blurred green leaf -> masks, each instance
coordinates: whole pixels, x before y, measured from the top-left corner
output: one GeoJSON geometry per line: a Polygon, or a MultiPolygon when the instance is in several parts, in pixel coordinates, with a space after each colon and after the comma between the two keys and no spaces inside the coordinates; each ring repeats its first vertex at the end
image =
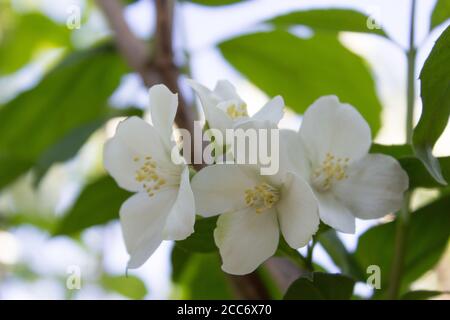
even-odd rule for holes
{"type": "Polygon", "coordinates": [[[315,272],[312,275],[312,280],[305,277],[302,277],[296,280],[288,289],[283,299],[286,300],[349,300],[352,296],[354,284],[354,280],[344,275],[315,272]]]}
{"type": "Polygon", "coordinates": [[[374,134],[379,130],[381,105],[375,90],[375,84],[370,72],[363,59],[345,48],[333,34],[317,34],[309,39],[302,39],[284,31],[277,31],[258,33],[246,35],[223,42],[219,46],[224,56],[231,64],[251,81],[270,96],[281,95],[285,98],[286,104],[296,112],[303,113],[308,106],[321,96],[326,95],[337,95],[342,102],[350,103],[358,109],[369,123],[374,134]]]}
{"type": "Polygon", "coordinates": [[[353,256],[349,253],[339,237],[334,230],[329,230],[322,233],[316,238],[322,246],[336,265],[341,269],[341,272],[354,278],[355,279],[361,279],[365,276],[362,271],[357,264],[353,256]]]}
{"type": "Polygon", "coordinates": [[[214,237],[213,233],[216,226],[217,217],[211,217],[209,218],[202,218],[196,220],[194,228],[195,232],[186,239],[181,241],[176,241],[175,245],[182,249],[186,251],[193,252],[209,252],[217,250],[215,244],[214,237]]]}
{"type": "Polygon", "coordinates": [[[450,114],[450,29],[449,26],[438,39],[424,65],[420,75],[421,83],[421,93],[423,105],[421,117],[413,133],[413,143],[416,155],[423,162],[430,173],[439,183],[446,185],[446,181],[442,175],[439,163],[432,154],[433,146],[444,130],[448,122],[450,114]]]}
{"type": "Polygon", "coordinates": [[[178,277],[178,285],[179,295],[178,299],[203,299],[214,300],[219,299],[221,300],[233,298],[231,288],[227,279],[227,275],[221,270],[220,263],[220,259],[217,253],[192,253],[189,258],[188,263],[185,264],[178,277]]]}
{"type": "Polygon", "coordinates": [[[28,282],[33,282],[42,279],[42,275],[37,273],[30,265],[29,263],[18,263],[20,264],[15,264],[14,269],[14,276],[22,280],[24,280],[28,282]]]}
{"type": "Polygon", "coordinates": [[[52,48],[65,47],[71,47],[70,37],[71,33],[69,29],[64,25],[57,24],[54,21],[42,14],[36,13],[30,13],[21,15],[11,15],[7,20],[0,21],[1,26],[0,31],[1,36],[0,40],[0,74],[10,73],[25,65],[37,54],[43,50],[52,48]]]}
{"type": "Polygon", "coordinates": [[[54,162],[62,162],[75,156],[78,151],[95,130],[98,129],[105,120],[103,119],[99,119],[83,125],[70,131],[69,133],[62,137],[59,141],[49,148],[42,154],[34,167],[34,171],[36,175],[35,180],[37,185],[54,162]]]}
{"type": "Polygon", "coordinates": [[[290,27],[298,25],[306,26],[318,31],[328,31],[335,32],[344,31],[368,33],[376,34],[387,37],[386,33],[380,28],[369,28],[368,26],[371,18],[360,12],[348,9],[314,9],[312,10],[291,12],[287,14],[276,17],[266,21],[278,27],[290,27]]]}
{"type": "Polygon", "coordinates": [[[450,1],[446,0],[437,0],[436,4],[433,10],[430,23],[430,30],[433,29],[447,20],[450,19],[450,1]]]}
{"type": "Polygon", "coordinates": [[[31,168],[41,158],[42,154],[46,152],[62,139],[76,128],[106,117],[110,112],[106,102],[119,84],[121,76],[126,70],[125,66],[113,47],[109,45],[104,45],[93,49],[72,54],[46,75],[38,85],[32,89],[23,93],[7,104],[0,108],[0,161],[1,165],[0,174],[0,189],[31,168]]]}
{"type": "MultiPolygon", "coordinates": [[[[412,213],[410,219],[405,251],[406,252],[401,289],[403,293],[407,290],[410,283],[417,279],[436,264],[445,250],[450,236],[450,216],[448,209],[450,206],[450,195],[447,195],[412,213]]],[[[355,253],[355,259],[364,270],[371,265],[375,265],[379,266],[382,272],[381,283],[381,288],[382,292],[388,288],[389,282],[389,276],[391,269],[394,252],[395,234],[397,221],[388,222],[374,227],[365,232],[359,239],[358,247],[355,253]]]]}
{"type": "Polygon", "coordinates": [[[248,1],[246,0],[184,0],[182,1],[194,3],[206,6],[218,6],[229,5],[241,2],[248,1]]]}
{"type": "Polygon", "coordinates": [[[103,224],[119,217],[119,211],[123,202],[133,194],[118,187],[114,180],[108,176],[104,176],[86,186],[79,196],[74,205],[62,218],[53,235],[71,235],[81,231],[92,226],[103,224]]]}
{"type": "Polygon", "coordinates": [[[138,300],[144,299],[147,294],[147,288],[142,280],[134,276],[116,276],[104,274],[101,279],[101,283],[103,287],[107,290],[116,292],[126,297],[131,299],[138,300]]]}
{"type": "Polygon", "coordinates": [[[410,291],[404,294],[400,299],[403,300],[427,300],[429,299],[437,296],[443,294],[443,292],[439,291],[419,290],[415,290],[417,291],[410,291]]]}
{"type": "Polygon", "coordinates": [[[41,212],[29,212],[23,213],[19,212],[17,213],[12,213],[5,216],[4,218],[7,227],[12,227],[24,225],[31,225],[47,232],[50,233],[54,230],[57,222],[55,215],[45,214],[41,212]]]}
{"type": "Polygon", "coordinates": [[[174,245],[172,249],[171,256],[171,262],[172,268],[171,277],[172,281],[176,283],[179,282],[181,276],[182,276],[183,272],[187,265],[192,254],[192,253],[185,250],[175,245],[174,245]]]}
{"type": "MultiPolygon", "coordinates": [[[[25,156],[20,156],[11,154],[4,150],[2,151],[0,148],[0,189],[1,189],[8,184],[13,181],[22,174],[32,167],[35,159],[25,156]]],[[[2,122],[0,118],[0,123],[2,122]]],[[[0,113],[1,115],[1,108],[0,113]]],[[[0,144],[1,146],[1,139],[0,144]]]]}
{"type": "Polygon", "coordinates": [[[35,185],[38,185],[41,180],[53,164],[66,161],[74,157],[92,134],[106,122],[108,118],[121,116],[125,117],[134,116],[142,117],[143,113],[142,110],[132,107],[121,109],[111,109],[106,117],[101,117],[89,123],[84,124],[72,130],[44,152],[39,159],[33,168],[35,175],[35,185]]]}

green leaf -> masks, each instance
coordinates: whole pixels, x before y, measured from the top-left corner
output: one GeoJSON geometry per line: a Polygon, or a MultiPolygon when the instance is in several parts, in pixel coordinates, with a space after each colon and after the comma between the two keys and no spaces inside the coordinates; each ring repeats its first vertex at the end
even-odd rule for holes
{"type": "Polygon", "coordinates": [[[420,75],[421,85],[421,93],[423,105],[422,114],[413,134],[413,143],[416,155],[423,162],[430,173],[439,183],[446,185],[446,181],[442,175],[439,163],[432,154],[432,149],[435,143],[444,130],[448,122],[450,114],[450,63],[450,26],[443,33],[437,41],[425,63],[420,75]]]}
{"type": "Polygon", "coordinates": [[[0,161],[2,165],[0,171],[9,171],[0,173],[0,188],[5,186],[30,168],[41,159],[42,155],[55,145],[77,128],[103,118],[110,113],[107,103],[108,99],[119,84],[121,76],[126,70],[125,66],[113,47],[107,45],[89,50],[75,53],[69,56],[45,76],[37,86],[30,90],[23,93],[7,104],[0,108],[0,161]]]}
{"type": "Polygon", "coordinates": [[[447,182],[444,177],[441,169],[440,164],[436,157],[432,153],[432,147],[429,143],[425,143],[427,144],[416,145],[414,149],[415,149],[416,158],[420,159],[430,175],[442,186],[446,186],[447,182]]]}
{"type": "MultiPolygon", "coordinates": [[[[407,236],[405,252],[406,251],[401,288],[403,293],[408,288],[409,284],[418,278],[431,268],[438,262],[446,247],[450,236],[450,216],[448,210],[450,203],[450,196],[445,196],[418,210],[412,213],[407,236]]],[[[389,277],[393,260],[396,229],[397,220],[370,228],[360,237],[357,249],[355,253],[355,258],[361,267],[365,269],[371,265],[376,265],[380,267],[381,271],[381,290],[383,291],[387,289],[389,285],[389,277]]]]}
{"type": "Polygon", "coordinates": [[[437,0],[436,4],[433,10],[430,23],[430,30],[432,30],[433,29],[447,20],[450,19],[450,2],[447,0],[437,0]]]}
{"type": "Polygon", "coordinates": [[[400,159],[406,157],[410,157],[414,155],[414,152],[411,146],[406,144],[402,145],[383,145],[374,143],[371,147],[370,152],[371,153],[379,153],[389,155],[397,159],[400,159]]]}
{"type": "Polygon", "coordinates": [[[121,116],[126,117],[135,116],[142,117],[143,113],[142,110],[132,107],[122,109],[111,109],[107,116],[99,118],[91,122],[82,125],[72,130],[44,152],[40,157],[33,169],[35,174],[35,185],[38,185],[41,180],[53,164],[66,161],[74,157],[92,134],[106,122],[108,118],[121,116]]]}
{"type": "Polygon", "coordinates": [[[72,235],[92,226],[103,224],[119,217],[119,209],[124,201],[132,194],[118,187],[114,180],[108,176],[104,176],[85,187],[76,201],[74,205],[62,218],[54,234],[55,235],[72,235]]]}
{"type": "MultiPolygon", "coordinates": [[[[34,164],[34,159],[23,156],[19,156],[10,154],[5,151],[0,151],[0,189],[15,180],[19,176],[28,170],[34,164]]],[[[1,114],[1,108],[0,111],[1,114]]],[[[1,124],[1,118],[0,121],[1,124]]]]}
{"type": "Polygon", "coordinates": [[[356,279],[361,279],[365,276],[362,271],[357,264],[353,256],[349,253],[344,245],[334,230],[329,230],[323,233],[318,236],[318,240],[335,264],[340,268],[342,273],[351,276],[356,279]]]}
{"type": "Polygon", "coordinates": [[[172,267],[171,278],[174,283],[178,283],[192,255],[192,253],[180,248],[179,246],[175,245],[174,245],[172,249],[171,256],[171,263],[172,267]]]}
{"type": "Polygon", "coordinates": [[[438,291],[421,290],[417,290],[415,291],[410,291],[404,294],[400,299],[403,300],[427,300],[431,298],[435,297],[439,295],[444,294],[444,292],[438,291]]]}
{"type": "Polygon", "coordinates": [[[35,183],[38,184],[50,167],[53,164],[57,162],[63,162],[75,156],[78,151],[90,136],[102,125],[105,120],[103,119],[99,119],[83,125],[70,131],[69,133],[64,136],[56,143],[45,151],[40,157],[34,167],[34,171],[36,175],[35,179],[35,183]]]}
{"type": "Polygon", "coordinates": [[[138,300],[144,299],[148,292],[144,282],[140,279],[134,276],[116,276],[104,274],[101,279],[101,283],[103,287],[107,290],[116,292],[126,297],[131,299],[138,300]]]}
{"type": "MultiPolygon", "coordinates": [[[[438,182],[431,176],[426,168],[422,162],[418,159],[414,157],[406,157],[399,160],[402,167],[407,173],[409,177],[409,189],[413,190],[412,189],[420,187],[425,188],[439,188],[443,186],[438,182]]],[[[441,158],[436,158],[439,162],[443,177],[447,180],[450,179],[450,157],[443,157],[441,158]]]]}
{"type": "Polygon", "coordinates": [[[322,234],[328,232],[331,228],[330,226],[326,224],[322,221],[320,221],[319,227],[315,235],[313,236],[317,237],[322,234]]]}
{"type": "Polygon", "coordinates": [[[189,258],[188,261],[180,271],[177,286],[178,292],[177,299],[191,299],[195,300],[199,299],[203,300],[230,299],[233,297],[231,288],[228,281],[227,276],[220,268],[220,259],[217,253],[192,253],[189,258]]]}
{"type": "Polygon", "coordinates": [[[294,249],[288,245],[284,238],[280,236],[278,249],[277,250],[275,254],[277,256],[287,258],[291,260],[299,269],[304,270],[309,270],[313,268],[314,267],[310,263],[298,250],[294,249]]]}
{"type": "Polygon", "coordinates": [[[292,12],[281,16],[276,17],[266,21],[278,27],[290,27],[298,25],[306,26],[318,31],[328,31],[335,32],[344,31],[368,33],[376,34],[387,37],[386,33],[380,28],[369,28],[368,25],[371,18],[360,12],[348,9],[312,9],[314,10],[292,12]]]}
{"type": "Polygon", "coordinates": [[[9,214],[4,217],[6,222],[7,227],[14,227],[26,225],[31,225],[44,231],[51,233],[54,229],[57,222],[57,218],[52,214],[45,214],[41,212],[27,212],[25,213],[19,212],[17,213],[13,213],[9,214]]]}
{"type": "Polygon", "coordinates": [[[363,59],[346,49],[333,34],[317,34],[309,39],[301,39],[285,31],[277,30],[275,31],[251,34],[242,36],[223,42],[219,46],[225,58],[239,71],[251,81],[270,96],[281,95],[285,98],[286,104],[296,112],[303,113],[308,106],[321,96],[326,95],[337,95],[342,102],[350,103],[358,109],[369,123],[375,135],[380,125],[380,116],[381,106],[375,90],[375,84],[370,72],[363,59]]]}
{"type": "Polygon", "coordinates": [[[247,1],[245,0],[184,0],[182,1],[194,3],[206,6],[221,6],[235,4],[237,3],[247,1]]]}
{"type": "Polygon", "coordinates": [[[70,39],[71,32],[66,26],[58,24],[44,15],[37,13],[29,13],[22,15],[8,15],[8,19],[1,21],[0,32],[2,36],[0,43],[0,74],[10,73],[27,64],[38,53],[46,49],[71,46],[70,39]]]}
{"type": "Polygon", "coordinates": [[[296,280],[288,289],[283,299],[286,300],[349,300],[352,296],[354,284],[354,280],[346,276],[338,274],[331,274],[316,272],[312,274],[312,280],[302,277],[296,280]]]}
{"type": "Polygon", "coordinates": [[[213,233],[216,226],[217,217],[211,217],[209,218],[205,218],[197,219],[195,223],[194,229],[194,233],[190,235],[187,239],[180,241],[175,242],[176,246],[186,251],[193,252],[210,252],[216,250],[216,248],[213,233]]]}

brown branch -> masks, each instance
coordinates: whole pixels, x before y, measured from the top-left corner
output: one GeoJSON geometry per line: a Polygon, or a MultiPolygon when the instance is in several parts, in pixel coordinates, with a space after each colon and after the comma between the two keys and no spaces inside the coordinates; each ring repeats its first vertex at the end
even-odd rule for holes
{"type": "MultiPolygon", "coordinates": [[[[149,87],[158,83],[163,83],[172,91],[178,93],[179,99],[179,105],[175,120],[178,127],[186,129],[193,133],[193,113],[187,105],[181,93],[178,83],[179,75],[179,71],[174,63],[174,59],[172,41],[172,33],[174,4],[174,0],[154,0],[156,11],[156,23],[155,46],[152,58],[145,43],[135,37],[129,28],[123,16],[123,8],[118,0],[96,0],[105,15],[114,33],[116,44],[121,54],[129,66],[138,73],[139,73],[145,85],[149,87]]],[[[229,276],[230,281],[235,292],[238,297],[244,299],[269,299],[270,296],[263,281],[258,274],[255,272],[248,275],[242,276],[229,276]]],[[[201,165],[196,165],[197,169],[201,168],[201,165]]]]}
{"type": "Polygon", "coordinates": [[[145,85],[149,87],[161,81],[159,76],[151,65],[150,53],[146,44],[134,35],[129,28],[123,14],[123,8],[119,1],[115,0],[97,0],[97,4],[102,10],[113,32],[115,41],[119,51],[130,68],[139,73],[145,84],[145,85]]]}
{"type": "Polygon", "coordinates": [[[148,87],[158,83],[163,83],[173,92],[178,92],[179,98],[179,106],[175,121],[180,128],[184,128],[192,132],[193,124],[193,120],[184,99],[179,90],[178,81],[179,72],[173,61],[172,38],[172,26],[173,2],[169,0],[163,0],[155,1],[157,12],[156,43],[154,52],[152,57],[147,45],[133,34],[129,28],[123,14],[123,8],[118,0],[96,0],[106,17],[113,32],[116,44],[122,56],[129,66],[140,75],[145,85],[148,87]]]}
{"type": "Polygon", "coordinates": [[[260,276],[257,272],[254,272],[249,274],[241,276],[227,274],[227,278],[228,278],[235,296],[239,299],[264,300],[268,300],[272,298],[267,290],[265,283],[262,280],[260,276]]]}
{"type": "Polygon", "coordinates": [[[156,11],[156,23],[155,44],[155,48],[153,60],[154,64],[162,78],[162,82],[168,86],[173,92],[178,92],[179,98],[179,105],[175,120],[178,126],[188,130],[192,133],[193,131],[193,113],[187,105],[185,100],[178,85],[179,71],[174,63],[173,46],[172,42],[173,40],[173,32],[172,28],[173,24],[174,0],[154,0],[156,11]]]}
{"type": "Polygon", "coordinates": [[[283,257],[270,257],[264,264],[264,265],[270,273],[278,287],[281,291],[284,294],[292,283],[306,272],[300,269],[293,263],[289,260],[283,257]]]}

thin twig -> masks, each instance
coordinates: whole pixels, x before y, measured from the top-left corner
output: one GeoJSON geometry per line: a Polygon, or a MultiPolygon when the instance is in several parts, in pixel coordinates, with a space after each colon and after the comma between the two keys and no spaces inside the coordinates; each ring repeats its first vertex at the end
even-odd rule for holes
{"type": "Polygon", "coordinates": [[[162,82],[168,86],[173,92],[177,92],[179,96],[179,105],[175,120],[178,126],[188,130],[192,133],[193,131],[193,120],[191,109],[186,103],[178,84],[179,71],[174,63],[173,46],[172,42],[173,36],[173,32],[172,28],[173,24],[174,2],[173,0],[154,0],[156,9],[156,21],[155,48],[153,62],[162,78],[162,82]]]}
{"type": "MultiPolygon", "coordinates": [[[[405,196],[403,208],[399,213],[396,220],[396,234],[393,261],[390,276],[390,281],[388,293],[388,299],[398,299],[403,278],[403,273],[406,254],[406,243],[408,234],[410,215],[410,205],[411,195],[409,191],[408,191],[405,196]]],[[[415,68],[416,58],[415,35],[415,24],[416,0],[412,0],[411,4],[409,41],[409,47],[407,53],[407,105],[406,128],[406,139],[408,144],[412,143],[413,126],[414,116],[415,86],[415,68]]]]}
{"type": "Polygon", "coordinates": [[[113,32],[114,38],[119,51],[130,68],[139,73],[145,84],[145,85],[149,87],[157,83],[161,80],[156,71],[151,64],[150,51],[145,43],[136,37],[129,28],[124,18],[122,5],[116,0],[97,0],[97,4],[102,10],[113,32]]]}
{"type": "Polygon", "coordinates": [[[290,285],[298,278],[309,273],[308,271],[305,271],[296,264],[290,260],[283,257],[273,257],[266,261],[264,265],[270,273],[274,281],[282,293],[285,294],[290,285]]]}
{"type": "Polygon", "coordinates": [[[158,83],[164,83],[171,91],[179,93],[179,106],[175,121],[178,127],[191,131],[193,127],[193,123],[188,108],[184,99],[179,90],[178,81],[179,72],[173,62],[172,39],[172,26],[173,2],[168,0],[155,0],[157,11],[156,40],[155,48],[152,56],[148,46],[134,35],[129,28],[123,14],[123,8],[119,1],[115,0],[96,0],[106,17],[113,32],[116,44],[122,56],[130,67],[140,75],[145,85],[148,87],[158,83]]]}

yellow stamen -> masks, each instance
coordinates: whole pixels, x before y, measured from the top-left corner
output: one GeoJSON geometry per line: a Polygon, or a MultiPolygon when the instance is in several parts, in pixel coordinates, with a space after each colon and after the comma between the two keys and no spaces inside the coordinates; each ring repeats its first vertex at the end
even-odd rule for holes
{"type": "MultiPolygon", "coordinates": [[[[166,184],[166,180],[160,175],[165,173],[157,170],[157,163],[153,160],[151,156],[145,156],[144,158],[145,160],[140,167],[136,170],[135,175],[135,180],[140,183],[144,182],[142,185],[144,189],[150,197],[154,195],[154,191],[158,190],[166,184]]],[[[134,161],[139,162],[140,158],[137,156],[133,158],[134,161]]]]}
{"type": "Polygon", "coordinates": [[[337,158],[333,155],[331,153],[327,153],[325,158],[321,165],[314,170],[312,176],[312,183],[317,190],[321,191],[325,191],[329,190],[334,182],[343,180],[348,177],[346,172],[350,158],[337,158]]]}
{"type": "Polygon", "coordinates": [[[260,213],[266,210],[271,208],[278,202],[279,198],[279,191],[267,183],[262,183],[257,185],[252,189],[245,190],[245,201],[248,206],[255,208],[255,213],[260,213]]]}
{"type": "Polygon", "coordinates": [[[246,117],[248,116],[247,109],[245,104],[241,104],[238,106],[237,106],[234,104],[227,107],[226,112],[232,119],[234,119],[242,117],[246,117]]]}

